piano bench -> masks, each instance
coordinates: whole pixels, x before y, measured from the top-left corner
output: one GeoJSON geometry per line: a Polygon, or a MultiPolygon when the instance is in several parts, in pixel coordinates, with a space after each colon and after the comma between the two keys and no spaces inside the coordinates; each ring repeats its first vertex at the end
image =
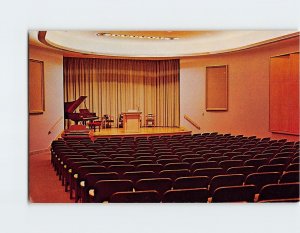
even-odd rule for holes
{"type": "Polygon", "coordinates": [[[102,122],[100,121],[92,121],[94,122],[89,122],[88,124],[90,129],[93,129],[95,132],[96,127],[98,127],[99,132],[102,125],[102,122]]]}

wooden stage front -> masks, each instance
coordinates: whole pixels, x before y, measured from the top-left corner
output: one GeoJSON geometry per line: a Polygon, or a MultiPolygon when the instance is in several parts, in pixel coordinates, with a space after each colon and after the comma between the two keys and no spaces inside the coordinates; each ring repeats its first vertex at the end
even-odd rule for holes
{"type": "Polygon", "coordinates": [[[94,133],[94,138],[105,137],[114,137],[143,136],[149,137],[150,136],[163,136],[167,135],[171,136],[176,135],[190,135],[192,131],[189,131],[182,127],[140,127],[140,132],[134,133],[126,133],[123,128],[111,128],[101,129],[99,132],[97,128],[95,132],[94,133]]]}

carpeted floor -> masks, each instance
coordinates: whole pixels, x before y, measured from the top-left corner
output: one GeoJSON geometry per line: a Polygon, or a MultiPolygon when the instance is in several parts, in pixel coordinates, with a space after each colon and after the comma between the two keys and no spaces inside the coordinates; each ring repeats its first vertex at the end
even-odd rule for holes
{"type": "Polygon", "coordinates": [[[29,197],[31,202],[36,203],[73,203],[74,201],[69,199],[69,193],[64,191],[64,187],[61,185],[61,181],[59,181],[50,162],[50,152],[48,153],[38,154],[29,156],[29,197]]]}

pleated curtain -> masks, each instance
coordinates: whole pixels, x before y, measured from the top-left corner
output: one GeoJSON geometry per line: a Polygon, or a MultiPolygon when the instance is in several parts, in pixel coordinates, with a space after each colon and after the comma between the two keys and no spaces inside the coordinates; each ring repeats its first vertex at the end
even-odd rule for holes
{"type": "Polygon", "coordinates": [[[116,121],[120,113],[130,110],[138,110],[142,112],[142,124],[145,124],[145,116],[151,113],[155,115],[157,126],[162,126],[175,127],[179,126],[179,59],[167,60],[135,60],[86,58],[78,58],[64,57],[64,101],[68,102],[76,100],[81,96],[87,96],[85,103],[81,104],[77,110],[87,107],[91,112],[95,112],[99,116],[106,114],[111,115],[116,121]]]}

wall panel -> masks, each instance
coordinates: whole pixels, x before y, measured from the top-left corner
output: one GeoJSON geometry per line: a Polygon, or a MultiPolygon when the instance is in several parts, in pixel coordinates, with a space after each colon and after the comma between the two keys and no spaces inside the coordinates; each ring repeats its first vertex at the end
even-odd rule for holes
{"type": "Polygon", "coordinates": [[[276,56],[271,58],[270,61],[270,131],[278,133],[282,133],[293,134],[299,135],[299,54],[284,54],[286,55],[276,56]]]}

